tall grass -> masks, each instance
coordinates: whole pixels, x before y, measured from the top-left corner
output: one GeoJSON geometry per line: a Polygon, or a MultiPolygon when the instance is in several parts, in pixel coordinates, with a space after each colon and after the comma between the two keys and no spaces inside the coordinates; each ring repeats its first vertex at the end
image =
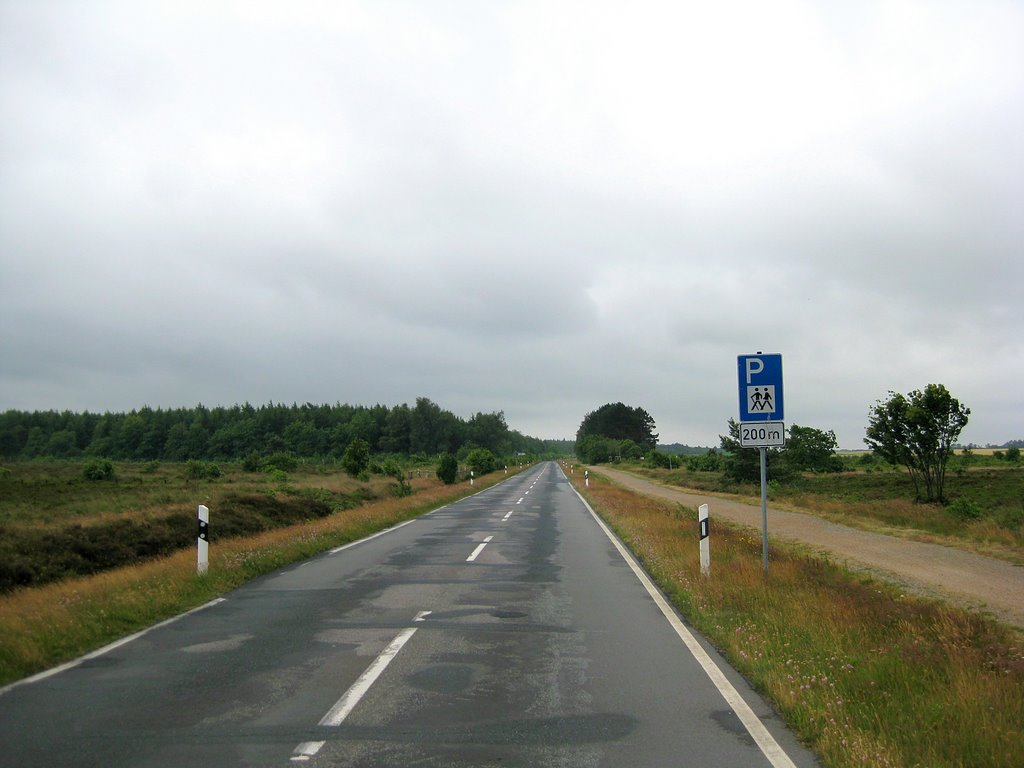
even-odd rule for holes
{"type": "Polygon", "coordinates": [[[431,486],[418,491],[416,496],[384,499],[316,521],[282,528],[249,538],[231,539],[211,546],[209,570],[205,576],[196,576],[196,552],[190,549],[136,566],[117,569],[98,575],[0,595],[0,685],[58,665],[126,635],[201,604],[256,577],[337,546],[353,541],[500,482],[505,476],[496,473],[477,479],[475,486],[431,486]]]}
{"type": "MultiPolygon", "coordinates": [[[[835,521],[864,528],[897,528],[926,535],[921,538],[938,538],[951,545],[979,549],[1024,564],[1024,467],[978,467],[962,473],[951,473],[947,476],[946,491],[952,505],[915,502],[912,482],[904,470],[862,471],[831,474],[804,474],[787,483],[771,484],[769,495],[773,504],[808,510],[835,521]],[[975,519],[956,514],[956,502],[965,502],[978,511],[975,519]]],[[[758,498],[761,490],[757,484],[740,484],[727,480],[721,472],[690,471],[685,468],[671,470],[644,468],[630,469],[664,483],[681,487],[758,498]]]]}
{"type": "Polygon", "coordinates": [[[580,490],[637,555],[673,602],[777,708],[796,733],[832,768],[904,766],[1020,767],[1024,758],[1024,638],[1005,626],[956,608],[907,596],[887,585],[848,572],[831,562],[773,545],[768,577],[762,571],[760,532],[712,521],[712,577],[700,575],[696,512],[628,492],[592,472],[589,489],[580,490]]]}

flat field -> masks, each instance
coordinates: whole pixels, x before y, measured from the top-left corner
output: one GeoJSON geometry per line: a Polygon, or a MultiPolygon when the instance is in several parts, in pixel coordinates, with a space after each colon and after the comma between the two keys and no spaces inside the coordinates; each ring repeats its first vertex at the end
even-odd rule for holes
{"type": "MultiPolygon", "coordinates": [[[[211,509],[210,540],[215,542],[259,533],[357,508],[365,503],[394,496],[399,486],[393,477],[371,474],[361,479],[350,477],[333,464],[298,463],[287,472],[277,469],[262,472],[246,471],[237,465],[146,463],[117,463],[110,479],[88,480],[83,473],[86,463],[69,460],[12,463],[0,468],[0,592],[106,571],[120,566],[138,564],[195,545],[197,509],[201,503],[211,509]]],[[[412,494],[441,485],[430,468],[408,470],[408,484],[412,494]]]]}
{"type": "MultiPolygon", "coordinates": [[[[769,498],[772,505],[811,513],[847,525],[952,545],[1018,562],[1024,562],[1024,466],[998,462],[986,463],[981,466],[952,464],[946,479],[947,504],[917,502],[912,481],[904,470],[872,465],[868,468],[836,473],[806,473],[786,483],[773,482],[769,471],[769,498]]],[[[684,467],[672,470],[645,468],[631,465],[630,470],[669,485],[737,496],[750,500],[760,499],[759,484],[740,484],[728,481],[721,472],[690,471],[684,467]]]]}

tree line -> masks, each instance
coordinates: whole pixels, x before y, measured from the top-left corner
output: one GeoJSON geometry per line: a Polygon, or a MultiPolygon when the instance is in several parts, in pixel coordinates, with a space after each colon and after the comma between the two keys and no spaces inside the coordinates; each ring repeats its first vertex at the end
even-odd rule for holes
{"type": "Polygon", "coordinates": [[[94,457],[131,461],[241,460],[254,454],[265,455],[282,452],[302,457],[341,458],[354,439],[364,441],[374,453],[427,457],[481,448],[503,457],[522,453],[532,456],[558,455],[571,450],[571,442],[542,440],[524,435],[508,427],[503,412],[478,413],[464,420],[425,397],[418,397],[413,405],[382,406],[295,404],[239,405],[209,408],[201,404],[191,408],[166,409],[145,407],[125,413],[9,410],[0,415],[0,456],[6,460],[94,457]]]}
{"type": "MultiPolygon", "coordinates": [[[[875,455],[892,464],[906,467],[919,500],[943,502],[947,467],[960,433],[967,423],[971,411],[940,384],[931,384],[905,395],[890,391],[887,399],[878,401],[869,410],[865,441],[875,455]]],[[[586,415],[578,430],[575,446],[576,455],[583,461],[593,463],[623,459],[643,459],[653,466],[671,466],[671,455],[656,450],[657,437],[654,420],[643,408],[627,406],[620,402],[607,404],[586,415]]],[[[783,483],[802,472],[839,472],[844,467],[835,454],[837,446],[835,433],[794,424],[789,428],[785,448],[767,448],[765,458],[773,479],[783,483]]],[[[719,435],[722,454],[712,450],[703,456],[690,456],[685,461],[690,470],[720,472],[738,482],[754,482],[760,479],[760,450],[741,446],[739,423],[731,417],[728,421],[728,435],[719,435]]]]}

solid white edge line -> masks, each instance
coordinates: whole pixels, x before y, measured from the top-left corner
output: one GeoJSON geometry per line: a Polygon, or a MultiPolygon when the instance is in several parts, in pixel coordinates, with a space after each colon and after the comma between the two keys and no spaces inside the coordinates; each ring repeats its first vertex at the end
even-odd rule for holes
{"type": "Polygon", "coordinates": [[[397,530],[416,521],[414,518],[365,537],[360,539],[330,550],[328,554],[333,555],[386,534],[397,530]]]}
{"type": "Polygon", "coordinates": [[[99,657],[136,640],[155,630],[171,624],[181,619],[218,604],[226,601],[226,598],[217,598],[207,603],[153,625],[145,629],[125,637],[71,661],[10,684],[0,689],[0,696],[19,686],[35,683],[76,667],[85,662],[99,657]]]}
{"type": "Polygon", "coordinates": [[[674,610],[627,549],[598,515],[574,486],[570,486],[648,592],[672,627],[738,717],[750,735],[774,768],[797,768],[789,756],[775,740],[754,712],[692,634],[680,620],[674,610]]]}

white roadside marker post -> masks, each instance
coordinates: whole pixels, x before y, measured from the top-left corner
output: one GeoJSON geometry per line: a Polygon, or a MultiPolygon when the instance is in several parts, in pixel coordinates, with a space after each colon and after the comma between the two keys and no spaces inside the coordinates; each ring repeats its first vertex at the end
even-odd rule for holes
{"type": "Polygon", "coordinates": [[[209,509],[204,505],[199,505],[198,510],[198,549],[197,572],[200,576],[208,572],[208,545],[209,523],[209,509]]]}
{"type": "Polygon", "coordinates": [[[471,470],[470,475],[470,483],[472,487],[474,484],[474,471],[471,470]]]}
{"type": "Polygon", "coordinates": [[[586,487],[590,488],[589,487],[589,470],[585,470],[585,481],[586,487]]]}
{"type": "Polygon", "coordinates": [[[699,530],[699,537],[700,565],[702,575],[706,577],[710,575],[710,555],[709,538],[710,534],[709,525],[709,506],[706,504],[701,504],[698,510],[699,530]]]}

